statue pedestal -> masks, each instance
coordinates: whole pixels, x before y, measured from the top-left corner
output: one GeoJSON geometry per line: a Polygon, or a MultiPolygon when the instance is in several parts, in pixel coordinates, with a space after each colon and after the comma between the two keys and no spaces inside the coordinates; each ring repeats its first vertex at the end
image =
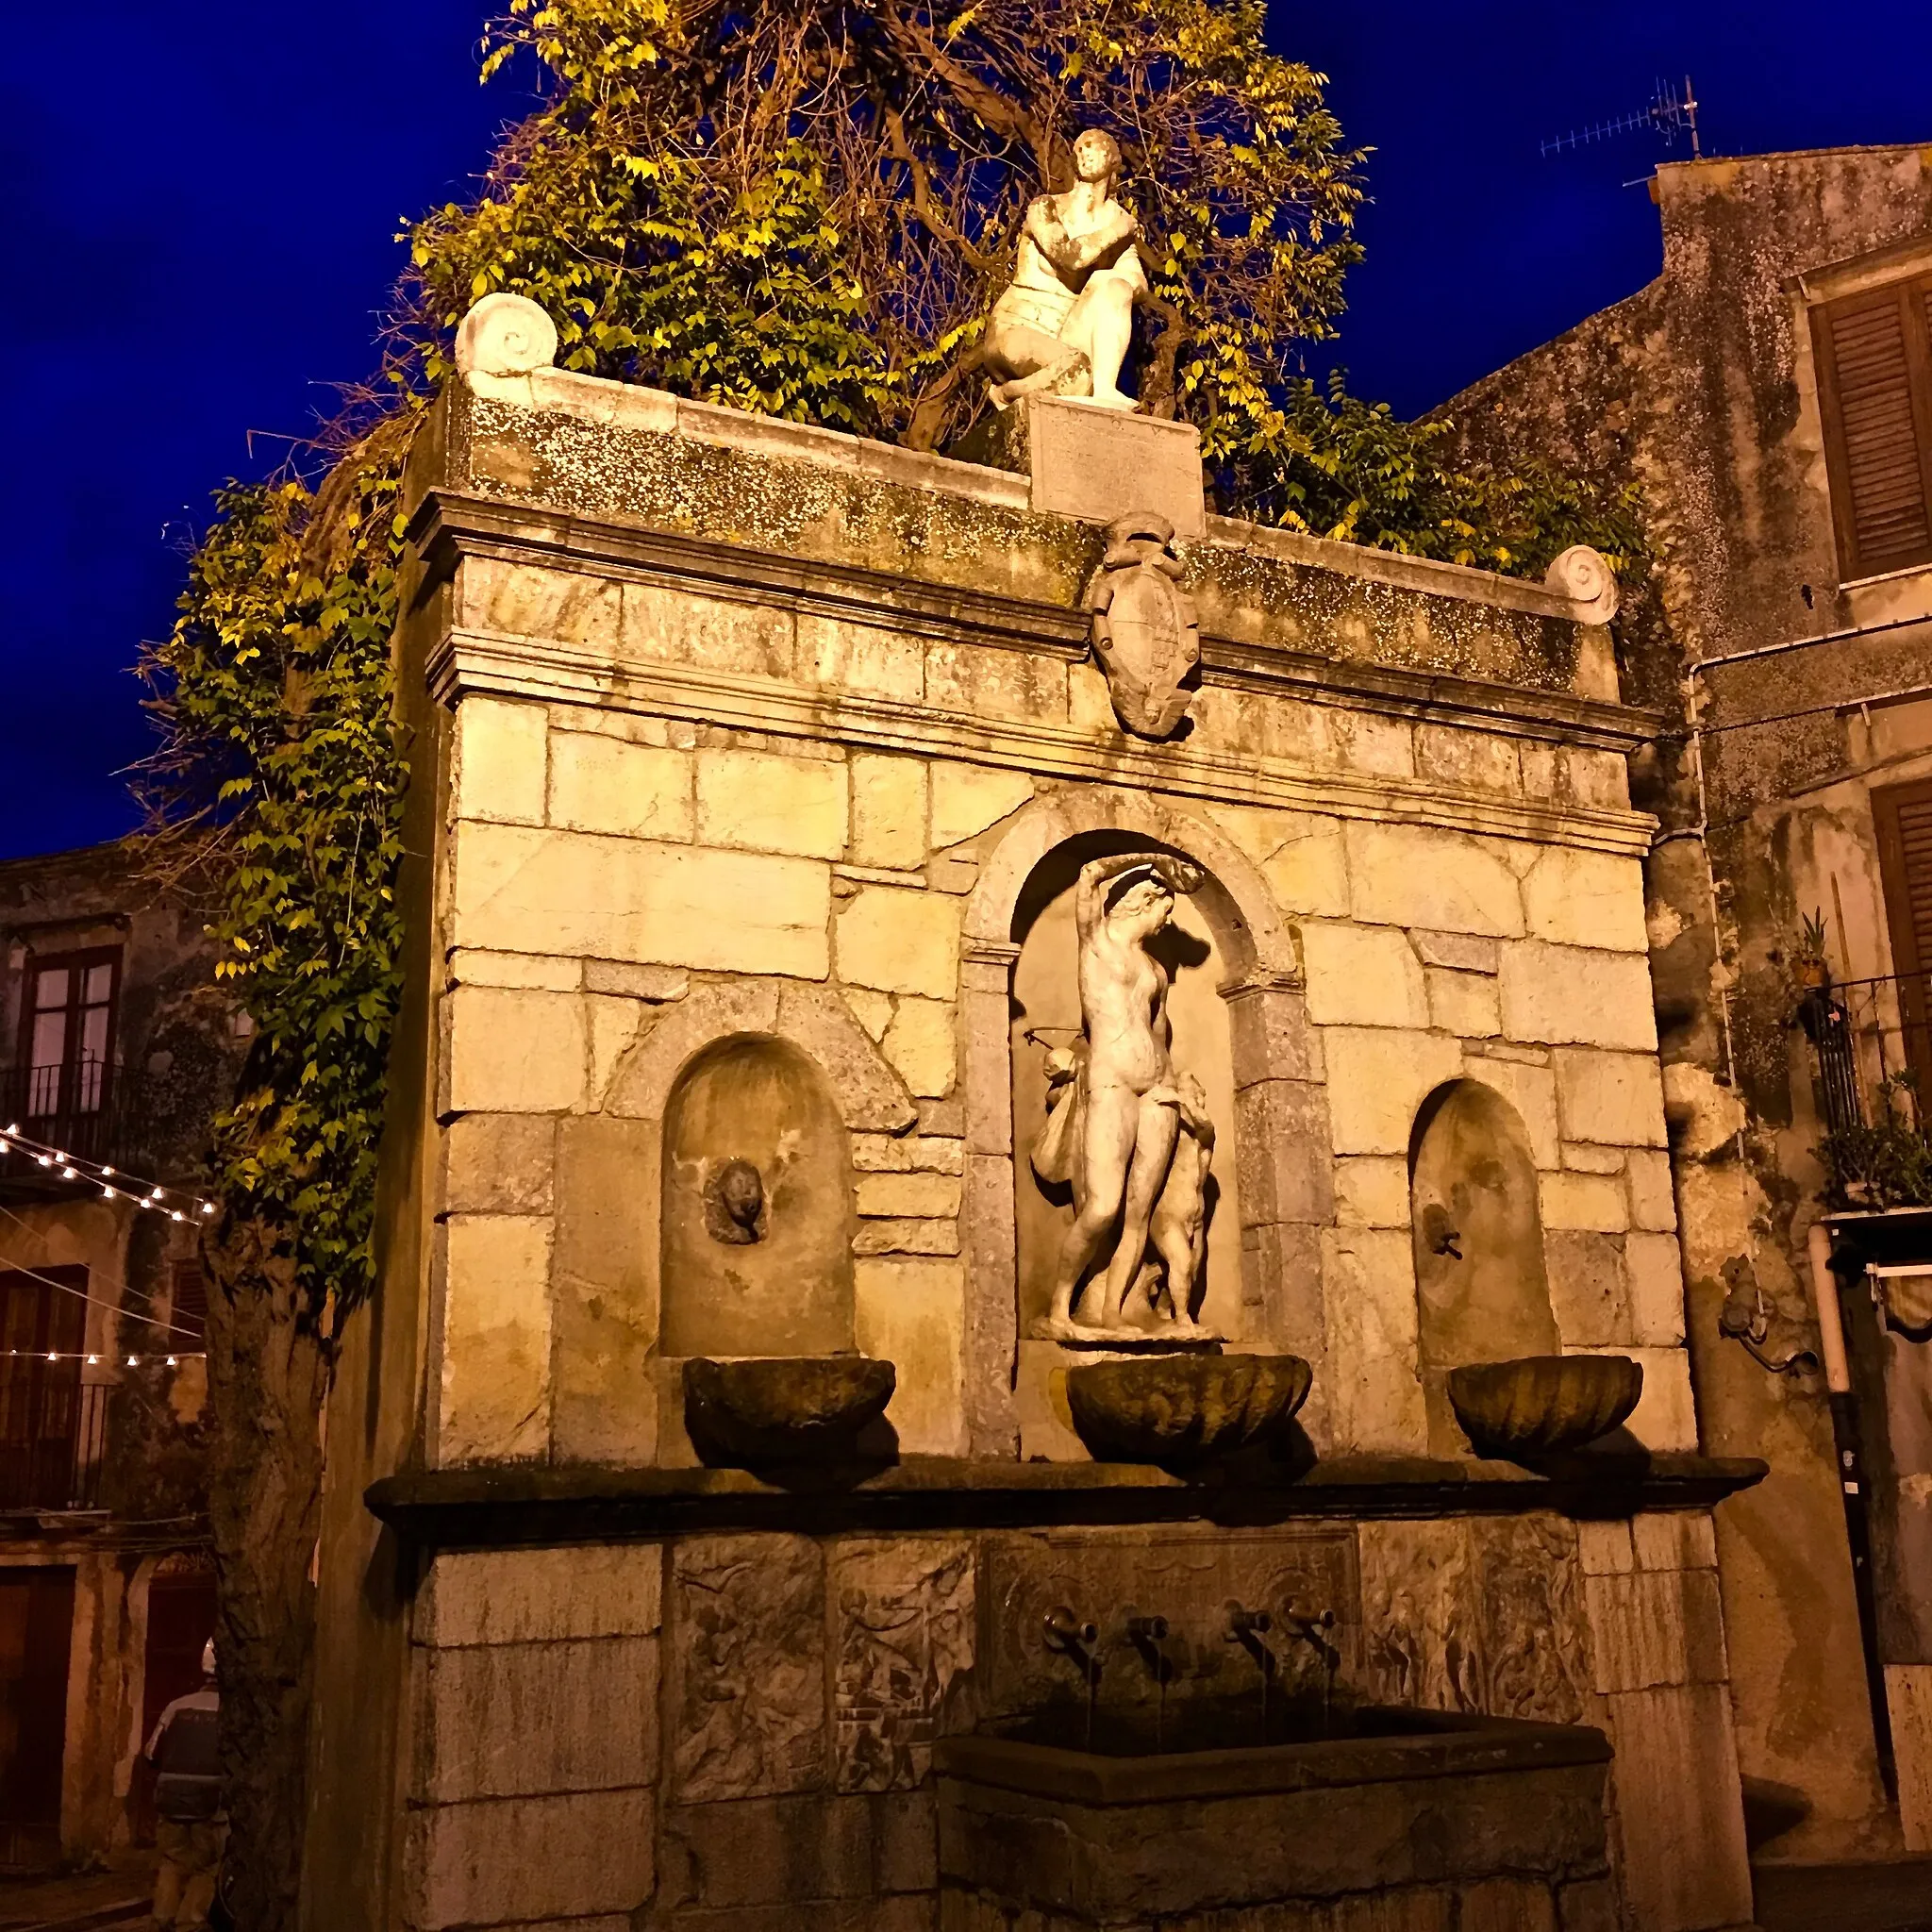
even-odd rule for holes
{"type": "Polygon", "coordinates": [[[1107,524],[1129,513],[1152,511],[1172,522],[1177,538],[1197,540],[1206,534],[1199,430],[1192,425],[1124,412],[1088,402],[1047,396],[1025,398],[1026,439],[1034,511],[1107,524]]]}

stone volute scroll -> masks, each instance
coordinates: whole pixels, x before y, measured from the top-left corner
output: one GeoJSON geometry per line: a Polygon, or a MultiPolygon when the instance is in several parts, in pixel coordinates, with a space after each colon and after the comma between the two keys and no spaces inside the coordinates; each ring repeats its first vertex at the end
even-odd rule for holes
{"type": "Polygon", "coordinates": [[[1607,558],[1591,546],[1579,544],[1568,547],[1553,560],[1545,575],[1546,587],[1574,601],[1577,622],[1593,625],[1608,625],[1620,608],[1620,591],[1615,574],[1607,558]]]}
{"type": "Polygon", "coordinates": [[[1043,1182],[1071,1187],[1074,1215],[1058,1254],[1045,1334],[1058,1341],[1120,1341],[1129,1333],[1129,1314],[1153,1317],[1155,1334],[1167,1339],[1215,1340],[1193,1317],[1193,1301],[1204,1260],[1208,1181],[1216,1137],[1204,1089],[1194,1074],[1174,1068],[1169,1052],[1168,969],[1149,947],[1169,926],[1178,894],[1194,892],[1204,876],[1192,864],[1168,853],[1135,852],[1091,860],[1081,868],[1074,894],[1081,1034],[1048,1057],[1048,1122],[1031,1150],[1032,1167],[1043,1182]],[[1087,1278],[1111,1242],[1104,1267],[1087,1278]]]}
{"type": "Polygon", "coordinates": [[[1107,677],[1113,707],[1124,729],[1156,741],[1173,736],[1189,710],[1200,660],[1200,638],[1194,602],[1178,585],[1182,567],[1172,547],[1175,527],[1165,518],[1149,511],[1118,518],[1108,526],[1108,548],[1085,592],[1084,604],[1091,615],[1092,648],[1107,677]]]}
{"type": "Polygon", "coordinates": [[[542,308],[524,296],[500,291],[486,295],[468,310],[458,326],[454,356],[459,373],[506,379],[553,366],[559,346],[556,325],[542,308]]]}

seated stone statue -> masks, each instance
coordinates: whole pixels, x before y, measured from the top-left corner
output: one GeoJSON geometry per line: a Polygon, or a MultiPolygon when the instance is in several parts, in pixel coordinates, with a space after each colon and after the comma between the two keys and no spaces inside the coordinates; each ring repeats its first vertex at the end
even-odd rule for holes
{"type": "Polygon", "coordinates": [[[1147,947],[1170,923],[1177,892],[1192,892],[1202,882],[1197,868],[1170,855],[1142,853],[1090,861],[1078,875],[1075,903],[1083,1034],[1076,1046],[1049,1059],[1049,1119],[1031,1155],[1035,1170],[1045,1181],[1071,1184],[1074,1211],[1058,1260],[1046,1334],[1063,1340],[1088,1339],[1124,1326],[1128,1299],[1138,1291],[1172,1336],[1206,1336],[1191,1308],[1205,1256],[1206,1191],[1215,1136],[1201,1084],[1169,1058],[1168,971],[1147,947]],[[1083,1286],[1084,1278],[1110,1236],[1115,1246],[1101,1280],[1083,1286]],[[1081,1320],[1083,1303],[1098,1299],[1098,1323],[1081,1320]]]}
{"type": "Polygon", "coordinates": [[[1050,391],[1124,410],[1136,408],[1136,399],[1119,389],[1120,373],[1130,344],[1134,301],[1148,287],[1137,249],[1139,230],[1135,216],[1112,198],[1123,160],[1112,136],[1088,129],[1074,143],[1074,184],[1064,192],[1037,198],[1029,207],[1018,248],[1015,276],[994,304],[983,345],[983,362],[993,376],[992,401],[1003,409],[1028,392],[1050,391]]]}

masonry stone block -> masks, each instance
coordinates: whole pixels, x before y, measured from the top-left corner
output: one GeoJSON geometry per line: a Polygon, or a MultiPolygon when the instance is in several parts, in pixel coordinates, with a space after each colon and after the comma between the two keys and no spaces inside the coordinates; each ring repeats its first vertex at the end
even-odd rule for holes
{"type": "Polygon", "coordinates": [[[1522,795],[1523,785],[1515,740],[1497,734],[1422,723],[1414,730],[1414,751],[1416,774],[1458,791],[1474,791],[1513,797],[1522,795]]]}
{"type": "Polygon", "coordinates": [[[958,1214],[963,1185],[960,1177],[935,1173],[906,1172],[860,1174],[856,1181],[856,1210],[862,1217],[932,1216],[946,1217],[958,1214]]]}
{"type": "Polygon", "coordinates": [[[1288,1222],[1324,1224],[1332,1218],[1332,1178],[1325,1095],[1322,1087],[1311,1083],[1276,1080],[1241,1088],[1236,1095],[1235,1161],[1241,1215],[1247,1224],[1288,1222]]]}
{"type": "Polygon", "coordinates": [[[444,1129],[444,1159],[441,1212],[548,1214],[554,1205],[555,1117],[479,1113],[457,1116],[444,1129]]]}
{"type": "Polygon", "coordinates": [[[905,1454],[964,1454],[965,1437],[961,1402],[962,1347],[966,1285],[963,1268],[956,1258],[861,1257],[855,1265],[855,1332],[861,1354],[895,1362],[898,1387],[887,1412],[905,1454]]]}
{"type": "Polygon", "coordinates": [[[1552,1305],[1566,1350],[1616,1347],[1630,1341],[1630,1318],[1620,1236],[1601,1232],[1552,1228],[1545,1233],[1545,1257],[1552,1305]]]}
{"type": "Polygon", "coordinates": [[[1552,1054],[1557,1079],[1559,1113],[1564,1139],[1626,1147],[1663,1148],[1665,1137],[1661,1079],[1655,1056],[1565,1047],[1552,1054]]]}
{"type": "Polygon", "coordinates": [[[463,698],[456,709],[453,795],[458,818],[536,825],[543,823],[548,723],[544,707],[474,695],[463,698]]]}
{"type": "Polygon", "coordinates": [[[1627,1208],[1624,1189],[1619,1176],[1559,1171],[1543,1174],[1541,1183],[1541,1214],[1545,1230],[1576,1229],[1620,1234],[1627,1227],[1627,1208]]]}
{"type": "Polygon", "coordinates": [[[458,1215],[446,1222],[438,1443],[439,1459],[445,1464],[531,1458],[548,1449],[551,1341],[550,1276],[551,1221],[541,1216],[458,1215]]]}
{"type": "Polygon", "coordinates": [[[1524,918],[1516,873],[1489,844],[1464,834],[1429,827],[1351,821],[1344,826],[1354,916],[1369,922],[1493,937],[1512,938],[1524,932],[1524,918]]]}
{"type": "Polygon", "coordinates": [[[1322,1032],[1334,1153],[1407,1155],[1416,1112],[1430,1091],[1462,1074],[1462,1055],[1456,1040],[1434,1033],[1379,1028],[1329,1027],[1322,1032]]]}
{"type": "Polygon", "coordinates": [[[897,999],[890,1022],[882,1036],[882,1050],[914,1096],[940,1098],[952,1091],[957,1075],[957,1008],[942,1001],[902,995],[897,999]]]}
{"type": "Polygon", "coordinates": [[[1278,1078],[1319,1082],[1325,1076],[1319,1032],[1310,1024],[1305,994],[1283,988],[1259,986],[1240,990],[1226,1000],[1235,1088],[1239,1089],[1261,1080],[1278,1078]]]}
{"type": "Polygon", "coordinates": [[[473,555],[464,558],[455,585],[458,621],[461,627],[577,646],[607,657],[615,648],[624,587],[615,581],[570,570],[544,569],[521,558],[515,562],[473,555]]]}
{"type": "Polygon", "coordinates": [[[843,856],[847,836],[848,778],[842,759],[796,758],[762,751],[719,748],[696,752],[696,824],[699,842],[754,851],[828,859],[843,856]]]}
{"type": "Polygon", "coordinates": [[[1638,858],[1560,847],[1546,847],[1523,877],[1522,887],[1528,935],[1563,944],[1641,953],[1647,951],[1641,863],[1638,858]]]}
{"type": "Polygon", "coordinates": [[[969,718],[996,717],[1065,725],[1069,716],[1067,664],[1063,660],[1029,653],[990,647],[979,642],[928,643],[925,653],[924,684],[926,703],[935,709],[969,718]]]}
{"type": "Polygon", "coordinates": [[[1632,1149],[1626,1157],[1625,1173],[1630,1200],[1632,1227],[1663,1232],[1674,1232],[1677,1226],[1673,1176],[1668,1154],[1632,1149]]]}
{"type": "Polygon", "coordinates": [[[954,1257],[960,1253],[960,1239],[958,1222],[952,1218],[908,1218],[861,1220],[853,1238],[852,1252],[858,1257],[954,1257]]]}
{"type": "Polygon", "coordinates": [[[906,703],[919,704],[924,695],[924,649],[920,640],[848,620],[798,613],[795,646],[798,677],[810,683],[906,703]]]}
{"type": "Polygon", "coordinates": [[[1669,1348],[1648,1347],[1625,1342],[1613,1348],[1583,1347],[1574,1353],[1617,1353],[1636,1358],[1644,1371],[1643,1391],[1638,1406],[1624,1425],[1635,1439],[1655,1452],[1694,1453],[1698,1448],[1697,1422],[1688,1352],[1682,1347],[1669,1348]]]}
{"type": "Polygon", "coordinates": [[[552,830],[469,825],[457,841],[453,931],[458,943],[710,970],[824,979],[828,970],[829,868],[823,862],[552,830]]]}
{"type": "Polygon", "coordinates": [[[508,1924],[603,1912],[627,1913],[641,1909],[652,1890],[654,1831],[652,1793],[637,1789],[435,1805],[409,1814],[405,1857],[405,1913],[413,1932],[445,1932],[445,1928],[508,1924]]]}
{"type": "Polygon", "coordinates": [[[1320,815],[1217,805],[1208,807],[1208,814],[1259,868],[1283,912],[1346,919],[1350,910],[1346,849],[1341,820],[1320,815]]]}
{"type": "Polygon", "coordinates": [[[1463,1039],[1491,1038],[1501,1032],[1500,1000],[1495,980],[1491,976],[1430,967],[1426,972],[1427,1024],[1463,1039]]]}
{"type": "Polygon", "coordinates": [[[977,836],[1031,801],[1035,790],[1029,774],[1019,771],[940,761],[931,766],[931,846],[940,851],[977,836]]]}
{"type": "Polygon", "coordinates": [[[1591,1576],[1629,1573],[1635,1566],[1632,1523],[1619,1519],[1596,1521],[1585,1519],[1577,1524],[1579,1557],[1585,1574],[1591,1576]]]}
{"type": "Polygon", "coordinates": [[[1607,1693],[1702,1683],[1724,1683],[1727,1669],[1718,1582],[1714,1570],[1641,1570],[1585,1577],[1594,1688],[1607,1693]]]}
{"type": "Polygon", "coordinates": [[[926,857],[927,776],[925,764],[915,758],[858,753],[848,761],[851,791],[851,857],[856,864],[885,868],[916,869],[926,857]]]}
{"type": "Polygon", "coordinates": [[[1562,1166],[1555,1074],[1550,1068],[1485,1055],[1470,1057],[1463,1066],[1467,1077],[1491,1087],[1507,1100],[1523,1123],[1536,1167],[1546,1172],[1562,1166]]]}
{"type": "Polygon", "coordinates": [[[662,1546],[651,1543],[618,1543],[550,1548],[438,1553],[415,1602],[412,1629],[415,1641],[446,1648],[465,1645],[542,1643],[577,1639],[648,1637],[659,1630],[661,1618],[662,1546]]]}
{"type": "Polygon", "coordinates": [[[1300,926],[1309,1018],[1318,1025],[1347,1025],[1424,1027],[1431,1024],[1422,965],[1401,929],[1309,921],[1300,926]]]}
{"type": "Polygon", "coordinates": [[[1648,1512],[1633,1517],[1629,1525],[1636,1565],[1642,1570],[1668,1572],[1716,1568],[1717,1562],[1713,1524],[1709,1515],[1700,1512],[1648,1512]]]}
{"type": "Polygon", "coordinates": [[[697,668],[785,678],[793,675],[795,628],[792,613],[785,608],[694,595],[689,589],[634,582],[625,584],[620,631],[621,648],[625,658],[692,665],[697,668]]]}
{"type": "Polygon", "coordinates": [[[689,841],[693,835],[693,755],[688,751],[635,743],[595,732],[557,731],[552,734],[548,818],[552,824],[577,830],[667,841],[689,841]]]}
{"type": "Polygon", "coordinates": [[[1334,1162],[1335,1214],[1338,1225],[1370,1228],[1408,1228],[1410,1222],[1410,1199],[1407,1162],[1399,1157],[1354,1157],[1334,1162]]]}
{"type": "Polygon", "coordinates": [[[1499,973],[1504,1033],[1512,1040],[1560,1044],[1576,1043],[1654,1053],[1657,1041],[1648,958],[1525,941],[1504,947],[1499,973]]]}
{"type": "Polygon", "coordinates": [[[571,1109],[582,1101],[587,1067],[587,1046],[582,1001],[575,994],[466,985],[445,995],[448,1034],[442,1108],[444,1112],[493,1111],[530,1114],[571,1109]]]}
{"type": "Polygon", "coordinates": [[[852,984],[945,1001],[956,996],[958,968],[959,901],[944,894],[884,886],[864,886],[839,910],[837,926],[837,964],[840,979],[852,984]]]}
{"type": "Polygon", "coordinates": [[[1685,1304],[1683,1272],[1677,1239],[1674,1234],[1633,1232],[1625,1240],[1624,1257],[1633,1341],[1641,1345],[1671,1348],[1685,1339],[1685,1304]]]}
{"type": "Polygon", "coordinates": [[[851,1137],[852,1164],[858,1174],[926,1172],[957,1175],[963,1174],[963,1141],[918,1134],[905,1136],[863,1133],[851,1137]]]}
{"type": "Polygon", "coordinates": [[[1426,1454],[1427,1429],[1422,1387],[1415,1372],[1419,1347],[1418,1308],[1410,1238],[1406,1230],[1373,1231],[1337,1228],[1323,1231],[1324,1298],[1328,1348],[1326,1370],[1332,1432],[1338,1448],[1426,1454]]]}

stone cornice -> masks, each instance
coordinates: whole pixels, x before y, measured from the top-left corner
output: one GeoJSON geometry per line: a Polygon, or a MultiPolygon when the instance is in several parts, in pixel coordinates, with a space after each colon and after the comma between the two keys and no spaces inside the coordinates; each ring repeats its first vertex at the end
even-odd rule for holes
{"type": "Polygon", "coordinates": [[[1763,1478],[1763,1460],[1672,1455],[1624,1457],[1584,1454],[1563,1474],[1541,1474],[1515,1464],[1365,1457],[1325,1458],[1295,1480],[1187,1483],[1139,1464],[998,1462],[917,1457],[857,1480],[831,1472],[790,1486],[723,1469],[613,1469],[521,1464],[408,1472],[379,1479],[365,1491],[365,1507],[405,1541],[419,1547],[483,1548],[751,1529],[822,1534],[1208,1522],[1251,1526],[1312,1519],[1431,1518],[1556,1511],[1578,1518],[1624,1518],[1646,1510],[1706,1508],[1763,1478]]]}
{"type": "MultiPolygon", "coordinates": [[[[478,556],[673,588],[886,627],[905,635],[1083,659],[1089,649],[1086,613],[1041,602],[924,582],[891,574],[444,490],[432,490],[416,509],[410,531],[436,580],[449,575],[462,556],[478,556]]],[[[1660,714],[1616,704],[1445,674],[1413,671],[1251,642],[1206,632],[1203,638],[1203,683],[1624,754],[1652,740],[1661,724],[1660,714]]]]}

